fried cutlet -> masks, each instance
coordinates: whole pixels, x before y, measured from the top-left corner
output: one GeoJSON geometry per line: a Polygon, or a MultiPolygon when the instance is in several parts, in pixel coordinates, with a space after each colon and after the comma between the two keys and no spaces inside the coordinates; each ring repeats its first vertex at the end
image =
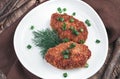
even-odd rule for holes
{"type": "Polygon", "coordinates": [[[85,24],[81,21],[80,21],[72,16],[69,15],[65,13],[64,14],[54,13],[53,15],[52,13],[51,20],[50,24],[53,29],[56,30],[60,38],[63,39],[67,38],[68,39],[71,41],[73,41],[79,43],[82,41],[80,40],[85,41],[86,41],[88,34],[87,28],[86,28],[85,24]]]}
{"type": "Polygon", "coordinates": [[[60,69],[71,69],[80,67],[84,67],[87,61],[90,57],[91,55],[91,51],[87,48],[89,47],[83,44],[79,44],[71,41],[70,42],[64,43],[62,43],[56,46],[57,47],[49,48],[45,56],[45,60],[52,65],[60,69]],[[64,57],[64,54],[63,54],[65,50],[68,50],[69,52],[69,57],[65,58],[67,57],[64,57]],[[72,43],[74,46],[71,47],[72,43]]]}

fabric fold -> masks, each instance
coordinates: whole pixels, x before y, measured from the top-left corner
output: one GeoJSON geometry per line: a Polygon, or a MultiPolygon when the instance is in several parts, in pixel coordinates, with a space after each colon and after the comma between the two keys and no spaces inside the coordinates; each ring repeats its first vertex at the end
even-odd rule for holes
{"type": "MultiPolygon", "coordinates": [[[[35,5],[30,9],[22,16],[12,24],[5,30],[0,34],[0,70],[2,70],[2,71],[7,77],[7,79],[41,79],[34,75],[26,69],[23,66],[19,61],[15,53],[14,47],[13,45],[13,41],[15,30],[18,24],[25,15],[28,12],[34,7],[37,5],[35,5]]],[[[120,15],[120,10],[117,10],[116,12],[116,8],[119,9],[118,3],[119,5],[120,1],[116,0],[117,1],[119,2],[117,3],[112,5],[112,2],[116,3],[115,2],[115,0],[111,1],[113,0],[108,1],[100,0],[82,0],[89,4],[95,9],[102,19],[106,27],[109,32],[108,34],[110,39],[111,37],[112,39],[112,42],[115,41],[120,34],[119,29],[120,31],[119,25],[120,27],[120,17],[119,19],[120,15]],[[115,38],[112,38],[113,36],[115,38]]]]}

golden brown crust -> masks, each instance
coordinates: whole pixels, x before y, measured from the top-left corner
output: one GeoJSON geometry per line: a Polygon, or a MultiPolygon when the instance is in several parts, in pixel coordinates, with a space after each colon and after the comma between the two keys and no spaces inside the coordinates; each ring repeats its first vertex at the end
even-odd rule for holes
{"type": "Polygon", "coordinates": [[[81,44],[77,44],[77,43],[70,41],[72,42],[62,43],[55,47],[49,49],[46,54],[45,57],[46,61],[52,65],[60,69],[71,69],[75,68],[82,67],[86,64],[87,60],[90,58],[91,54],[91,52],[86,45],[81,44]],[[63,56],[62,51],[66,50],[70,45],[71,43],[75,43],[76,45],[74,48],[70,49],[70,57],[67,59],[66,60],[63,56]]]}
{"type": "Polygon", "coordinates": [[[84,40],[85,41],[87,39],[88,33],[87,29],[84,23],[76,19],[72,16],[70,16],[66,14],[62,14],[54,13],[53,15],[52,13],[51,19],[51,23],[50,24],[53,29],[57,31],[59,36],[60,36],[61,39],[67,38],[71,40],[71,41],[78,42],[78,44],[80,40],[84,40]],[[77,35],[74,35],[70,29],[71,25],[72,26],[79,32],[79,35],[75,36],[77,35]],[[63,30],[61,29],[63,24],[64,23],[66,23],[66,26],[67,30],[63,30]],[[57,18],[60,17],[64,18],[64,22],[63,22],[58,21],[57,18]],[[70,22],[71,17],[72,18],[74,19],[74,22],[70,22]],[[80,28],[81,29],[85,30],[82,32],[80,32],[80,28]]]}

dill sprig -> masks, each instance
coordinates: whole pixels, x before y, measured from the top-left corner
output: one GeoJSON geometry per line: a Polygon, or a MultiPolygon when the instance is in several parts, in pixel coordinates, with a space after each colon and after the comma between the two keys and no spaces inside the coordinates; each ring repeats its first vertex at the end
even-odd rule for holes
{"type": "Polygon", "coordinates": [[[34,37],[33,42],[37,47],[41,48],[41,51],[40,51],[43,57],[43,59],[46,53],[49,48],[54,47],[62,42],[62,40],[61,40],[56,32],[56,31],[48,29],[44,29],[46,30],[43,30],[39,31],[41,30],[35,31],[33,33],[34,37]]]}

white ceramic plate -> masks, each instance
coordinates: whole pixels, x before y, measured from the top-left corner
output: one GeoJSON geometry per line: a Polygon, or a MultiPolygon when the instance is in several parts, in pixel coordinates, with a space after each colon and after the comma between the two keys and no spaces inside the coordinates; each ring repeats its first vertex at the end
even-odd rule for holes
{"type": "Polygon", "coordinates": [[[32,10],[22,19],[17,28],[15,32],[14,41],[14,47],[18,58],[24,67],[34,74],[44,79],[84,79],[88,78],[93,75],[101,68],[105,61],[107,55],[108,47],[108,40],[105,28],[103,23],[99,16],[97,14],[89,5],[82,1],[78,0],[51,0],[53,1],[48,1],[40,5],[32,10]],[[46,28],[50,28],[50,20],[51,14],[56,12],[58,7],[65,8],[67,8],[67,12],[70,16],[73,12],[77,12],[76,13],[75,19],[76,18],[84,22],[87,19],[89,19],[92,25],[93,26],[87,27],[89,34],[88,33],[88,38],[85,44],[88,45],[89,49],[91,50],[92,54],[91,58],[88,61],[89,67],[87,68],[80,68],[69,70],[61,70],[54,67],[46,62],[42,57],[40,53],[40,49],[36,47],[35,46],[32,42],[33,37],[32,30],[30,30],[31,25],[34,25],[35,27],[34,31],[35,30],[42,30],[46,28]],[[67,72],[69,77],[65,78],[62,76],[64,72],[67,72]],[[32,45],[32,49],[28,50],[26,46],[29,45],[27,44],[31,44],[32,45]],[[98,44],[95,43],[96,39],[99,39],[101,42],[98,44]]]}

